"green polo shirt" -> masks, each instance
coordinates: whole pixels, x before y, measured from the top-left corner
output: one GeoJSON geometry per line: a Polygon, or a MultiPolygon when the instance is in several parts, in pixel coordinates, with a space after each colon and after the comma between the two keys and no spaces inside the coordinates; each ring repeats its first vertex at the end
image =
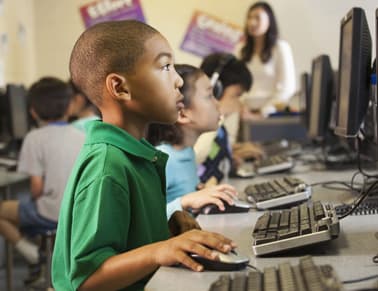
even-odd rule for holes
{"type": "MultiPolygon", "coordinates": [[[[155,242],[167,239],[169,235],[166,213],[165,180],[165,167],[168,156],[157,150],[143,139],[139,141],[120,128],[98,121],[92,121],[88,128],[86,141],[74,167],[67,185],[61,207],[53,256],[52,275],[54,288],[58,291],[76,290],[109,257],[155,242]]],[[[124,290],[142,290],[150,277],[146,277],[124,290]]]]}

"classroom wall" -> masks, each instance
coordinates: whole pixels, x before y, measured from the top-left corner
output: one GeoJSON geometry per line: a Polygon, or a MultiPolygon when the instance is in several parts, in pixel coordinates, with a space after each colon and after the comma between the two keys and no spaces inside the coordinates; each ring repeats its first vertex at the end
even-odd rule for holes
{"type": "MultiPolygon", "coordinates": [[[[63,78],[68,78],[68,58],[73,44],[84,28],[79,11],[80,6],[91,2],[91,0],[67,0],[63,1],[53,0],[2,0],[14,10],[19,7],[16,3],[23,3],[22,9],[16,13],[6,12],[24,19],[30,26],[31,33],[34,37],[27,46],[28,52],[15,51],[7,61],[9,65],[6,77],[10,80],[25,77],[25,82],[29,82],[32,75],[35,79],[45,75],[53,75],[63,78]]],[[[323,53],[330,55],[332,66],[337,70],[338,62],[339,36],[340,21],[351,7],[358,6],[365,9],[370,27],[371,33],[375,44],[375,10],[378,6],[378,2],[374,0],[284,0],[272,0],[268,1],[273,7],[277,16],[282,38],[287,40],[291,45],[293,50],[297,76],[303,71],[311,71],[311,60],[316,56],[323,53]]],[[[167,0],[140,0],[148,23],[155,27],[167,37],[176,53],[176,61],[180,63],[186,62],[196,65],[200,63],[201,59],[191,54],[181,51],[179,48],[194,9],[198,9],[212,14],[239,25],[243,26],[247,9],[254,1],[239,0],[235,1],[223,0],[208,0],[204,1],[196,0],[179,1],[167,0]]],[[[18,28],[14,22],[9,21],[7,29],[13,32],[18,28]]]]}
{"type": "Polygon", "coordinates": [[[4,82],[23,83],[29,83],[35,79],[37,72],[35,45],[34,24],[34,5],[33,1],[27,0],[1,0],[0,3],[0,87],[4,87],[4,82]]]}

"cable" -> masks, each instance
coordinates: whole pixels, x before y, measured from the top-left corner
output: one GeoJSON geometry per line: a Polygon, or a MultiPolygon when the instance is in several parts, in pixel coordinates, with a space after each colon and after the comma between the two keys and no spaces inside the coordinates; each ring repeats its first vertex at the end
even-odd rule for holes
{"type": "MultiPolygon", "coordinates": [[[[321,185],[322,186],[326,188],[325,186],[331,185],[334,184],[339,184],[344,186],[348,189],[352,190],[353,191],[358,191],[358,189],[354,188],[352,183],[350,183],[343,181],[329,180],[331,181],[326,181],[314,183],[309,185],[310,186],[312,187],[321,185]]],[[[329,187],[328,186],[328,189],[337,190],[345,190],[345,188],[329,187]]],[[[362,183],[361,185],[363,185],[362,183]]]]}
{"type": "MultiPolygon", "coordinates": [[[[373,190],[378,184],[378,180],[376,180],[376,181],[372,183],[363,195],[362,195],[358,198],[356,203],[354,203],[354,206],[347,212],[339,217],[337,218],[340,220],[351,214],[361,203],[367,196],[373,192],[373,190]]],[[[361,190],[360,194],[362,194],[364,191],[365,186],[361,190]]]]}
{"type": "Polygon", "coordinates": [[[260,273],[261,273],[263,272],[256,267],[250,264],[247,265],[247,266],[252,269],[260,273]]]}
{"type": "Polygon", "coordinates": [[[376,255],[372,258],[372,261],[377,264],[378,262],[378,254],[376,255]]]}
{"type": "Polygon", "coordinates": [[[355,279],[347,280],[340,282],[343,284],[349,284],[356,283],[360,282],[374,279],[378,278],[378,274],[374,275],[373,275],[366,277],[355,279]]]}

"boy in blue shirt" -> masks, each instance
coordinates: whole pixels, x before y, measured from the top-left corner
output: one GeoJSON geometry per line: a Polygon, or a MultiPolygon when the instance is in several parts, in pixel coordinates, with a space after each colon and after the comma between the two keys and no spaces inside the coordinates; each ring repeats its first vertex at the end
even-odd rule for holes
{"type": "Polygon", "coordinates": [[[154,122],[173,123],[177,120],[178,112],[183,106],[180,90],[183,82],[174,69],[173,51],[165,38],[153,28],[137,21],[130,20],[97,24],[86,31],[80,36],[73,49],[70,61],[70,71],[73,83],[101,110],[103,121],[92,121],[88,128],[86,142],[75,166],[67,186],[61,210],[53,259],[53,285],[56,290],[142,290],[150,275],[159,267],[180,263],[195,271],[201,271],[203,267],[191,259],[188,253],[196,253],[210,259],[216,259],[217,255],[210,248],[228,253],[236,244],[221,235],[197,230],[192,230],[170,239],[165,208],[165,167],[167,155],[157,150],[142,138],[149,123],[154,122]]]}

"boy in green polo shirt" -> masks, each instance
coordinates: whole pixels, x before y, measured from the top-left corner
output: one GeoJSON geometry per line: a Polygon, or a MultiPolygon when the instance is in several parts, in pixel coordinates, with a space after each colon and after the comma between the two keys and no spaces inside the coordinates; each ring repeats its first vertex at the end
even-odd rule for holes
{"type": "Polygon", "coordinates": [[[62,203],[54,252],[52,273],[54,289],[59,290],[142,290],[150,276],[158,267],[180,263],[195,271],[200,271],[204,268],[188,256],[189,251],[214,260],[217,256],[211,249],[227,252],[236,246],[232,241],[220,235],[199,230],[192,230],[170,239],[165,208],[165,167],[167,156],[150,145],[142,138],[147,125],[152,122],[174,123],[183,104],[180,91],[183,81],[175,71],[173,53],[166,39],[157,31],[148,25],[135,21],[122,21],[97,24],[86,31],[80,36],[73,49],[70,61],[70,71],[73,82],[101,111],[103,121],[92,121],[88,128],[86,141],[68,182],[62,203]]]}

